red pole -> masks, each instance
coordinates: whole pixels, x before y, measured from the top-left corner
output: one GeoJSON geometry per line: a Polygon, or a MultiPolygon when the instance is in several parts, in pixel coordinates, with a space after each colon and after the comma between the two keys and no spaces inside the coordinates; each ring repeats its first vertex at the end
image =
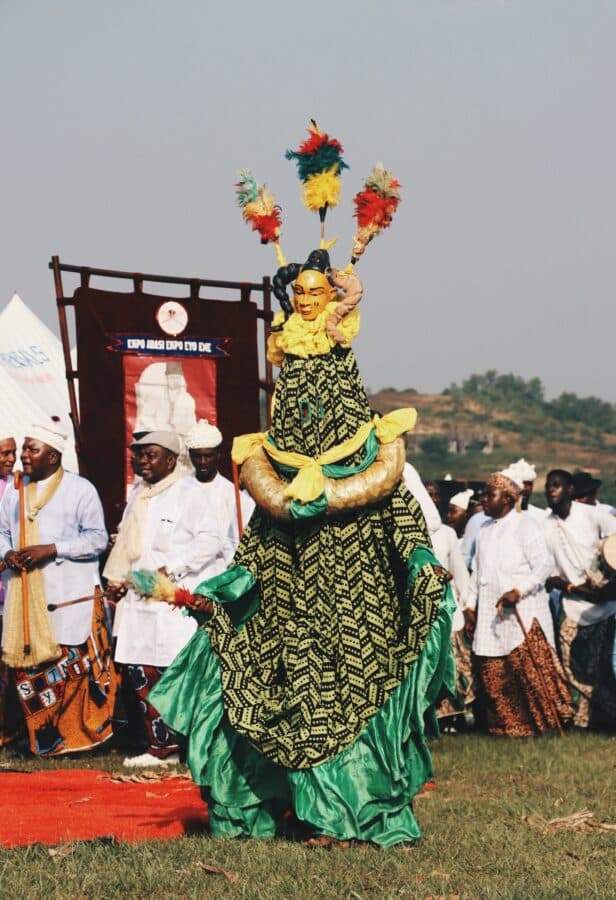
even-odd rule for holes
{"type": "Polygon", "coordinates": [[[232,466],[233,480],[235,492],[236,510],[238,526],[238,531],[240,540],[243,534],[243,523],[241,505],[240,487],[239,480],[239,466],[232,460],[232,466]]]}
{"type": "MultiPolygon", "coordinates": [[[[29,611],[28,582],[28,574],[26,570],[22,569],[20,573],[21,579],[22,597],[23,633],[24,639],[23,651],[25,656],[30,655],[30,634],[29,611]]],[[[23,473],[17,469],[14,474],[14,485],[17,487],[19,496],[19,531],[18,550],[22,550],[25,546],[25,496],[23,478],[23,473]]]]}

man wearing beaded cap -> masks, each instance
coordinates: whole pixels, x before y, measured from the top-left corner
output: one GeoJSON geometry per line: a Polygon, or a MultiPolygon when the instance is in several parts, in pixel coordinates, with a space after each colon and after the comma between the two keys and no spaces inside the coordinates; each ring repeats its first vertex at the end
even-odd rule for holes
{"type": "Polygon", "coordinates": [[[484,510],[490,518],[479,531],[469,587],[465,602],[465,618],[474,629],[473,646],[477,674],[479,701],[484,708],[488,733],[514,736],[531,736],[559,726],[573,718],[570,698],[554,645],[554,629],[544,583],[551,570],[552,561],[540,528],[530,517],[517,514],[515,507],[522,488],[506,476],[499,472],[488,479],[483,500],[484,510]]]}
{"type": "Polygon", "coordinates": [[[93,485],[84,478],[64,470],[61,460],[67,439],[56,416],[47,421],[31,426],[22,446],[23,488],[18,490],[14,483],[7,489],[0,511],[0,555],[10,571],[2,649],[4,660],[13,670],[32,752],[43,757],[91,749],[111,737],[117,677],[111,658],[109,612],[100,591],[98,562],[108,543],[101,502],[93,485]]]}
{"type": "MultiPolygon", "coordinates": [[[[414,410],[401,410],[382,418],[372,416],[350,344],[358,332],[361,283],[351,270],[332,270],[325,242],[301,264],[280,265],[273,288],[284,310],[274,319],[267,358],[280,368],[272,404],[270,432],[235,439],[233,459],[242,466],[242,481],[258,504],[229,570],[196,589],[206,600],[199,630],[154,691],[155,700],[173,726],[187,735],[190,767],[208,802],[213,833],[222,836],[274,836],[289,807],[317,846],[354,839],[389,846],[421,835],[410,804],[415,793],[432,774],[423,715],[436,698],[446,670],[453,601],[445,573],[434,557],[421,509],[402,482],[405,432],[414,426],[414,410]]],[[[316,175],[307,176],[314,193],[316,175]]]]}

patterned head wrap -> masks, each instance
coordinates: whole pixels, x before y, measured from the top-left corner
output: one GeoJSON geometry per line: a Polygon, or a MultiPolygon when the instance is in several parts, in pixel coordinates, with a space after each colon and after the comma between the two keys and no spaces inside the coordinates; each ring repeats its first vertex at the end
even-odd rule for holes
{"type": "Polygon", "coordinates": [[[511,497],[514,503],[517,502],[521,492],[521,487],[509,477],[501,473],[495,473],[489,477],[486,483],[486,488],[494,488],[500,490],[511,497]]]}

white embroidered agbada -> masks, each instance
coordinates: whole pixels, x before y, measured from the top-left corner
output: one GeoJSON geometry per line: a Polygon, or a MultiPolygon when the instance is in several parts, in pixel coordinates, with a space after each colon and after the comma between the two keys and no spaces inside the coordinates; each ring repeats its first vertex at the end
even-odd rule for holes
{"type": "Polygon", "coordinates": [[[520,511],[533,519],[537,524],[541,525],[551,510],[548,509],[546,510],[529,503],[527,509],[520,511]]]}
{"type": "MultiPolygon", "coordinates": [[[[202,580],[201,573],[209,566],[215,572],[216,562],[223,556],[224,544],[217,522],[206,515],[197,493],[187,483],[187,478],[172,482],[165,490],[148,500],[141,539],[141,552],[131,563],[131,570],[143,569],[156,570],[164,566],[178,584],[190,590],[202,580]]],[[[196,621],[163,602],[143,599],[130,589],[117,606],[114,632],[117,636],[115,658],[118,663],[164,667],[170,664],[196,630],[196,621]]],[[[120,533],[139,497],[139,491],[135,491],[130,497],[120,528],[120,533]]]]}
{"type": "MultiPolygon", "coordinates": [[[[56,544],[57,558],[42,565],[46,601],[50,604],[57,604],[92,595],[95,587],[100,584],[98,561],[108,542],[101,502],[95,487],[88,480],[65,470],[61,483],[52,498],[40,511],[37,518],[41,544],[56,544]]],[[[56,642],[74,647],[86,641],[91,631],[93,604],[92,600],[63,608],[50,613],[52,627],[56,642]]],[[[19,493],[12,484],[6,490],[0,509],[0,554],[4,557],[7,552],[18,547],[19,535],[19,493]]],[[[37,483],[37,494],[44,488],[47,479],[37,483]]],[[[10,578],[20,578],[18,574],[11,574],[10,578]]]]}
{"type": "Polygon", "coordinates": [[[462,611],[464,599],[468,593],[470,578],[460,547],[456,532],[448,525],[443,524],[431,536],[435,555],[442,566],[453,575],[452,584],[457,603],[457,608],[454,615],[452,627],[455,632],[463,629],[464,621],[462,611]]]}
{"type": "MultiPolygon", "coordinates": [[[[216,525],[223,541],[222,553],[214,563],[206,561],[203,567],[195,577],[193,588],[204,580],[223,571],[231,562],[239,543],[240,538],[234,484],[218,472],[211,481],[201,482],[193,475],[184,479],[187,485],[197,492],[198,502],[202,507],[204,515],[212,518],[212,525],[216,525]]],[[[240,491],[240,504],[243,529],[247,526],[255,506],[254,501],[246,491],[240,491]]]]}
{"type": "MultiPolygon", "coordinates": [[[[569,514],[566,519],[562,519],[552,512],[546,518],[542,527],[549,548],[554,561],[554,566],[550,574],[560,576],[573,585],[579,585],[585,582],[599,542],[603,537],[616,532],[616,518],[606,512],[595,507],[573,501],[571,505],[569,514]]],[[[596,624],[616,613],[616,600],[596,603],[585,600],[579,595],[564,593],[562,601],[565,615],[575,623],[584,626],[596,624]]]]}
{"type": "Polygon", "coordinates": [[[439,512],[423,483],[417,470],[408,462],[408,461],[404,463],[403,475],[403,479],[408,490],[415,498],[421,507],[428,530],[431,536],[437,530],[441,527],[442,523],[439,512]]]}
{"type": "Polygon", "coordinates": [[[504,593],[517,588],[522,595],[516,607],[527,631],[531,628],[533,619],[537,620],[550,644],[554,646],[554,633],[548,595],[543,585],[552,572],[553,562],[540,529],[532,519],[513,510],[500,519],[488,519],[478,532],[469,589],[464,605],[478,612],[472,650],[479,656],[498,657],[507,655],[524,641],[524,635],[516,620],[513,609],[505,607],[504,622],[498,615],[496,603],[504,593]]]}

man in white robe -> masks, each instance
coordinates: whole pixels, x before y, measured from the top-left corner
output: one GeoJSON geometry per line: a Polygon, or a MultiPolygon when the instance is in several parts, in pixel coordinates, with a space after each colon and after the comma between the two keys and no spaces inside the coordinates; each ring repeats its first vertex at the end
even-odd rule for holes
{"type": "MultiPolygon", "coordinates": [[[[441,564],[452,576],[451,584],[457,603],[457,607],[453,617],[451,641],[456,668],[456,696],[453,703],[448,697],[439,702],[436,713],[439,719],[448,719],[454,716],[454,724],[460,715],[464,716],[465,709],[469,710],[474,698],[470,653],[470,647],[465,638],[464,630],[463,602],[468,592],[469,582],[469,573],[460,549],[459,539],[453,528],[441,522],[441,526],[432,533],[431,537],[435,555],[441,564]]],[[[425,486],[436,508],[440,507],[440,495],[436,482],[427,482],[425,486]]],[[[454,729],[454,725],[446,725],[445,730],[454,729]]]]}
{"type": "MultiPolygon", "coordinates": [[[[6,489],[13,481],[13,471],[16,461],[16,443],[14,438],[9,432],[9,428],[3,427],[0,430],[0,504],[1,506],[6,489]]],[[[2,631],[2,619],[4,599],[4,591],[5,581],[8,576],[0,577],[0,638],[2,631]]],[[[3,559],[0,559],[0,576],[6,572],[7,568],[3,559]]]]}
{"type": "Polygon", "coordinates": [[[98,560],[108,544],[101,501],[91,482],[62,468],[62,454],[67,438],[52,419],[43,425],[32,425],[21,452],[25,489],[26,546],[20,548],[20,495],[14,484],[7,487],[0,511],[0,555],[11,572],[7,598],[2,657],[14,670],[32,752],[44,756],[90,749],[111,736],[113,707],[117,680],[111,663],[107,616],[102,597],[93,598],[100,584],[98,560]],[[27,572],[32,648],[26,653],[21,572],[27,572]],[[36,534],[36,543],[28,542],[28,535],[36,534]]]}
{"type": "MultiPolygon", "coordinates": [[[[204,560],[204,566],[195,577],[195,586],[204,580],[223,571],[231,562],[240,540],[237,503],[234,485],[218,471],[220,452],[223,437],[219,429],[203,418],[189,432],[186,437],[186,444],[191,462],[195,473],[185,479],[188,485],[196,491],[204,513],[216,525],[223,540],[222,555],[213,563],[204,560]]],[[[239,497],[242,528],[246,528],[255,506],[254,502],[246,491],[240,491],[239,497]]]]}
{"type": "Polygon", "coordinates": [[[470,630],[474,625],[473,646],[488,732],[513,736],[529,736],[557,726],[558,722],[553,710],[558,709],[561,724],[572,715],[568,693],[562,684],[562,676],[554,646],[554,633],[548,598],[544,585],[553,565],[540,528],[531,518],[517,513],[514,506],[519,496],[519,486],[500,472],[488,479],[483,499],[484,510],[491,519],[479,530],[465,610],[470,630]]]}
{"type": "Polygon", "coordinates": [[[449,502],[447,516],[447,521],[454,529],[459,539],[460,547],[466,566],[470,571],[475,552],[477,535],[480,528],[489,520],[482,509],[469,515],[471,500],[476,492],[469,488],[452,496],[449,502]]]}
{"type": "MultiPolygon", "coordinates": [[[[11,484],[13,479],[12,475],[16,460],[16,443],[9,426],[0,424],[0,507],[7,487],[11,484]]],[[[10,669],[0,661],[0,747],[14,738],[13,728],[7,719],[9,700],[14,694],[14,688],[11,677],[10,669]]],[[[10,575],[3,558],[0,558],[0,642],[2,634],[2,625],[5,591],[5,583],[10,575]]]]}
{"type": "MultiPolygon", "coordinates": [[[[139,449],[138,459],[142,483],[130,496],[115,544],[104,570],[105,577],[120,595],[125,591],[125,580],[130,572],[140,570],[163,571],[180,586],[192,590],[201,579],[201,573],[209,567],[214,571],[218,560],[223,558],[224,542],[217,524],[206,516],[197,492],[175,471],[181,442],[173,432],[156,431],[145,434],[132,444],[133,449],[139,449]]],[[[179,761],[179,747],[176,739],[147,699],[147,694],[195,631],[196,622],[165,603],[143,598],[130,588],[118,603],[114,632],[117,637],[115,660],[126,667],[131,685],[137,697],[147,742],[146,753],[124,760],[128,766],[147,766],[173,763],[179,761]]]]}
{"type": "Polygon", "coordinates": [[[548,589],[561,591],[564,616],[559,625],[560,648],[564,669],[573,691],[576,704],[575,724],[579,727],[596,727],[616,729],[616,681],[611,661],[616,625],[616,604],[614,585],[599,586],[596,580],[595,561],[599,542],[605,537],[616,532],[616,518],[606,511],[573,500],[574,480],[569,471],[556,469],[548,473],[546,480],[546,497],[551,510],[543,525],[544,533],[553,558],[553,569],[547,583],[548,589]]]}

